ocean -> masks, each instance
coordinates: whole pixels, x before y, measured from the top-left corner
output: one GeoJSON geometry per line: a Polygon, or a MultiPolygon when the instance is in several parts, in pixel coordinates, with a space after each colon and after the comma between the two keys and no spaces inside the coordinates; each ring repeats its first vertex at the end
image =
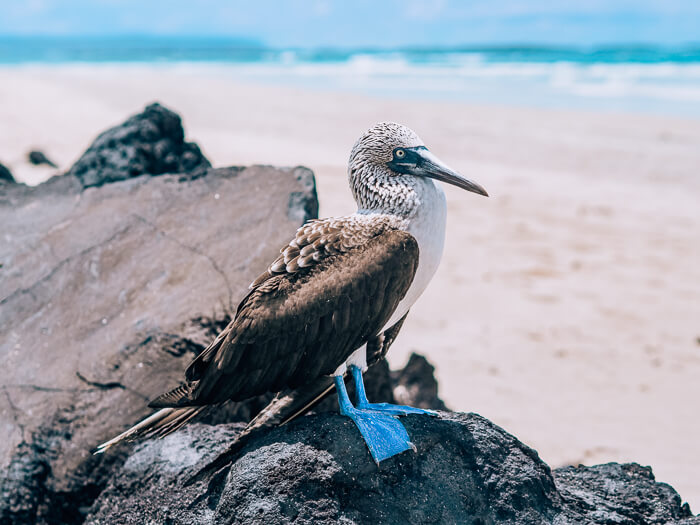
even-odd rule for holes
{"type": "Polygon", "coordinates": [[[298,86],[314,89],[357,92],[383,97],[415,98],[506,105],[670,114],[694,118],[700,118],[700,45],[675,48],[644,46],[625,46],[586,48],[568,48],[511,46],[426,49],[271,49],[253,41],[209,38],[121,37],[101,38],[0,37],[0,65],[7,67],[28,64],[94,63],[99,64],[140,63],[165,64],[209,63],[221,65],[221,74],[231,76],[241,81],[298,86]]]}

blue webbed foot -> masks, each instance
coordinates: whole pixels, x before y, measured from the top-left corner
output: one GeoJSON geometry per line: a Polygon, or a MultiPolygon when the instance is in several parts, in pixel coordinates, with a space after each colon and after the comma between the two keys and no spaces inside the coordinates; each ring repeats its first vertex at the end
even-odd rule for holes
{"type": "Polygon", "coordinates": [[[410,441],[407,431],[396,418],[388,414],[371,411],[367,411],[353,407],[348,397],[344,382],[342,377],[336,375],[335,380],[341,414],[348,416],[355,424],[359,430],[374,460],[378,464],[382,461],[412,448],[415,452],[415,447],[410,441]]]}
{"type": "Polygon", "coordinates": [[[387,403],[370,403],[366,396],[361,369],[356,366],[352,365],[349,367],[353,378],[357,396],[356,408],[363,410],[370,410],[376,412],[388,414],[394,416],[403,416],[411,414],[422,414],[437,417],[437,412],[430,410],[417,408],[404,405],[398,405],[387,403]]]}
{"type": "Polygon", "coordinates": [[[379,412],[395,416],[403,416],[411,414],[421,414],[428,415],[435,418],[438,415],[436,411],[402,405],[398,405],[387,403],[372,403],[366,402],[364,403],[359,403],[356,405],[359,409],[379,412]]]}
{"type": "Polygon", "coordinates": [[[344,414],[351,418],[359,430],[376,464],[382,461],[412,448],[415,452],[415,446],[411,443],[407,432],[399,420],[389,415],[354,409],[344,414]]]}

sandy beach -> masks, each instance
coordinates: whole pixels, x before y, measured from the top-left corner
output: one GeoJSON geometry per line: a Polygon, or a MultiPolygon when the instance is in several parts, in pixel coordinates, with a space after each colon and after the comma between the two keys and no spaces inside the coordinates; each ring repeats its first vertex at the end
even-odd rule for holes
{"type": "Polygon", "coordinates": [[[425,354],[435,366],[442,397],[451,409],[481,413],[536,449],[551,466],[633,461],[653,466],[657,479],[672,484],[697,513],[700,508],[700,416],[700,203],[700,120],[660,116],[482,106],[421,100],[372,98],[360,95],[241,83],[227,66],[70,65],[0,67],[0,159],[20,181],[36,185],[56,170],[28,165],[26,151],[39,147],[63,169],[69,168],[99,132],[157,100],[181,114],[189,140],[197,142],[215,166],[262,164],[309,166],[316,174],[322,216],[345,214],[354,211],[344,167],[353,142],[368,127],[379,120],[395,120],[416,129],[430,149],[457,170],[483,185],[492,196],[488,200],[447,187],[449,207],[446,247],[442,265],[431,285],[412,311],[388,358],[394,367],[403,365],[413,350],[425,354]]]}

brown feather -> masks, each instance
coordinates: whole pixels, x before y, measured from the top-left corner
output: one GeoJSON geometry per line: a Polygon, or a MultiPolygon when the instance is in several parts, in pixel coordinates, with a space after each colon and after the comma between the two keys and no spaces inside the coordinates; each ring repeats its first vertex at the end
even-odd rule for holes
{"type": "MultiPolygon", "coordinates": [[[[296,260],[287,265],[286,272],[263,278],[240,304],[235,318],[225,330],[226,335],[207,359],[201,359],[188,375],[190,392],[184,388],[173,393],[189,392],[187,396],[177,398],[167,394],[158,398],[158,406],[204,405],[217,403],[229,399],[240,400],[281,387],[294,388],[321,375],[331,374],[348,356],[382,328],[410,286],[418,261],[417,243],[411,235],[389,227],[387,222],[378,221],[380,225],[373,229],[364,224],[353,229],[358,233],[353,237],[345,236],[344,244],[352,237],[357,244],[350,248],[338,244],[338,255],[326,254],[307,268],[300,268],[296,260]]],[[[338,226],[316,221],[316,227],[331,233],[329,240],[341,241],[338,226]]],[[[297,235],[297,242],[309,240],[297,235]]]]}

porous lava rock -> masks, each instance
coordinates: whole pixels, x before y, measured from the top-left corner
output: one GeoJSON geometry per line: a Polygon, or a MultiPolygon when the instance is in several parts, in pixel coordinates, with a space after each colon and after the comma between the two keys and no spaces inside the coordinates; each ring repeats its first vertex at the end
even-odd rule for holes
{"type": "Polygon", "coordinates": [[[168,173],[186,173],[190,176],[200,176],[211,166],[196,144],[185,141],[185,135],[180,116],[157,102],[146,107],[144,111],[131,117],[122,123],[101,133],[82,156],[70,169],[67,173],[78,178],[83,187],[97,186],[107,183],[145,175],[158,175],[168,173]]]}

